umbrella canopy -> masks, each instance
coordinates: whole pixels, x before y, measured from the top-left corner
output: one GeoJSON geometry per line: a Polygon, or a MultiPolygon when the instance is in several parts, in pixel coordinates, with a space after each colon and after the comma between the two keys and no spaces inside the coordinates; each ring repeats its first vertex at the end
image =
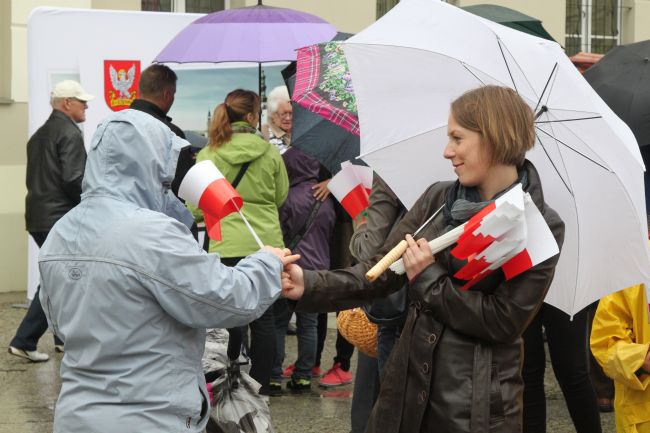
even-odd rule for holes
{"type": "Polygon", "coordinates": [[[617,46],[610,51],[597,63],[583,74],[585,78],[599,95],[618,116],[630,127],[636,138],[639,146],[650,146],[650,40],[632,44],[617,46]]]}
{"type": "Polygon", "coordinates": [[[443,159],[450,103],[467,90],[489,84],[508,86],[516,90],[536,112],[537,145],[527,156],[540,172],[547,202],[560,214],[566,225],[565,241],[553,284],[545,301],[572,315],[606,294],[650,279],[650,263],[645,240],[647,233],[643,188],[643,166],[638,147],[630,130],[595,93],[572,64],[559,45],[488,21],[443,2],[428,0],[404,0],[381,19],[343,44],[354,83],[361,128],[361,156],[389,185],[408,208],[433,181],[455,179],[450,162],[443,159]]]}
{"type": "Polygon", "coordinates": [[[194,21],[175,36],[153,61],[161,63],[173,62],[182,63],[205,62],[258,62],[256,63],[296,60],[296,48],[330,40],[336,35],[336,29],[326,21],[314,15],[289,9],[259,5],[250,7],[230,9],[209,14],[194,21]]]}
{"type": "Polygon", "coordinates": [[[356,135],[359,135],[359,125],[356,102],[353,90],[350,72],[340,42],[333,41],[326,43],[314,45],[298,50],[295,86],[292,96],[293,101],[356,135]]]}
{"type": "MultiPolygon", "coordinates": [[[[329,121],[319,113],[329,113],[330,110],[317,108],[315,113],[295,102],[292,102],[293,110],[292,145],[299,148],[316,159],[334,175],[341,170],[341,162],[352,161],[356,164],[366,164],[359,160],[355,159],[359,154],[359,135],[351,132],[335,123],[336,117],[329,121]]],[[[297,64],[295,61],[281,72],[293,100],[297,64]]],[[[351,34],[338,32],[334,40],[340,41],[349,38],[351,34]]],[[[341,56],[339,60],[345,62],[344,54],[339,50],[336,55],[341,56]]],[[[321,69],[312,71],[318,75],[321,69]]],[[[356,101],[354,101],[354,110],[356,114],[356,101]]]]}
{"type": "Polygon", "coordinates": [[[541,20],[524,14],[520,12],[503,6],[488,4],[477,4],[479,5],[465,6],[461,8],[476,15],[511,28],[555,42],[553,38],[545,29],[542,25],[541,20]]]}
{"type": "MultiPolygon", "coordinates": [[[[302,150],[316,159],[333,175],[341,171],[341,162],[354,160],[355,165],[364,162],[354,159],[359,155],[360,147],[360,137],[329,121],[320,115],[310,111],[293,101],[292,145],[302,150]]],[[[282,71],[289,93],[293,95],[295,82],[296,66],[295,61],[282,71]]]]}

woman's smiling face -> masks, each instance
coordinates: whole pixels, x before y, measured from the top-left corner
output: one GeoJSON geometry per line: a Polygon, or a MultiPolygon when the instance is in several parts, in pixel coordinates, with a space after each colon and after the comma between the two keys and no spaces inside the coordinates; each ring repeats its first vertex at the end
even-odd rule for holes
{"type": "Polygon", "coordinates": [[[486,147],[481,135],[477,132],[465,128],[459,125],[451,113],[448,122],[448,134],[449,140],[443,155],[447,159],[453,164],[454,170],[461,184],[467,187],[480,187],[485,181],[489,174],[491,165],[489,151],[486,147]]]}

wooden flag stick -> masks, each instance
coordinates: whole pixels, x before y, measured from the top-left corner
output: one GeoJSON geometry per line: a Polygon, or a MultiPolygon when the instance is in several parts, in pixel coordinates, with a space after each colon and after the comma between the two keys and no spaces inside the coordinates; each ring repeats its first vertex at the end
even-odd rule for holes
{"type": "Polygon", "coordinates": [[[407,240],[402,240],[366,273],[366,279],[371,282],[375,280],[388,269],[391,264],[400,259],[406,250],[408,246],[407,240]]]}
{"type": "MultiPolygon", "coordinates": [[[[400,259],[408,247],[406,240],[402,240],[399,244],[390,251],[376,264],[366,273],[366,279],[371,282],[377,278],[388,269],[391,264],[400,259]]],[[[444,209],[444,204],[432,214],[413,234],[414,237],[427,225],[444,209]]]]}

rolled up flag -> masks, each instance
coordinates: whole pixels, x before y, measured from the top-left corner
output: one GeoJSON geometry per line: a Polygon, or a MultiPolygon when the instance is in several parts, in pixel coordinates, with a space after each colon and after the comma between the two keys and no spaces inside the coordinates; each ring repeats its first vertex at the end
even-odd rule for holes
{"type": "Polygon", "coordinates": [[[342,169],[331,180],[328,186],[330,191],[353,219],[369,206],[369,195],[372,188],[372,179],[373,173],[371,168],[364,166],[354,165],[347,161],[341,164],[342,169]]]}
{"type": "Polygon", "coordinates": [[[218,169],[211,160],[206,160],[196,164],[188,171],[179,188],[179,196],[185,200],[193,204],[203,211],[206,228],[209,237],[214,240],[221,241],[220,220],[231,213],[239,211],[243,205],[243,199],[218,169]]]}

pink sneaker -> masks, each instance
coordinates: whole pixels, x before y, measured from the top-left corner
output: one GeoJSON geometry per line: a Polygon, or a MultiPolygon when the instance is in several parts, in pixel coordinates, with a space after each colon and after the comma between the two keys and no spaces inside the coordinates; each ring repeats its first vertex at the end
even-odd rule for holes
{"type": "Polygon", "coordinates": [[[320,385],[327,388],[330,387],[334,387],[348,384],[352,383],[352,374],[348,371],[344,371],[341,367],[340,363],[335,363],[330,370],[327,371],[324,376],[320,379],[319,384],[320,385]]]}
{"type": "Polygon", "coordinates": [[[283,373],[283,377],[285,378],[289,378],[292,376],[293,372],[295,369],[295,364],[291,364],[286,368],[284,369],[283,373]]]}

